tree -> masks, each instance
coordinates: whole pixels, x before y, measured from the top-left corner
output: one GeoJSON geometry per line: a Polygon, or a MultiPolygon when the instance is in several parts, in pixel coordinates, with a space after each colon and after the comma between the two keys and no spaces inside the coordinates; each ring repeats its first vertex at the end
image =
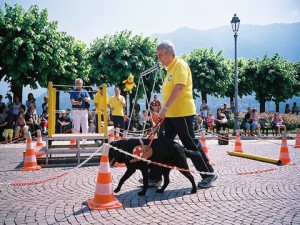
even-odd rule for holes
{"type": "MultiPolygon", "coordinates": [[[[137,84],[141,72],[157,64],[156,57],[156,48],[157,40],[153,41],[148,37],[144,38],[140,35],[136,35],[132,37],[132,33],[126,30],[119,33],[117,33],[111,36],[107,35],[103,39],[97,38],[91,45],[89,55],[89,61],[91,65],[90,78],[91,83],[98,85],[106,82],[109,86],[116,85],[120,86],[123,92],[123,86],[122,81],[127,79],[128,76],[131,72],[135,78],[135,83],[137,84]]],[[[154,75],[150,75],[145,80],[144,78],[148,102],[150,99],[152,88],[154,81],[154,75]]],[[[155,87],[156,92],[160,91],[160,84],[162,83],[162,79],[158,77],[155,87]]],[[[135,94],[135,88],[130,96],[130,102],[132,102],[132,98],[135,94]]],[[[139,94],[140,98],[144,94],[141,87],[139,94]]]]}
{"type": "MultiPolygon", "coordinates": [[[[182,56],[188,63],[191,69],[194,89],[201,91],[202,100],[207,100],[207,94],[213,95],[217,97],[224,96],[229,85],[232,81],[232,71],[230,74],[230,67],[225,58],[222,54],[224,52],[220,51],[216,55],[213,48],[209,49],[211,50],[205,49],[206,50],[201,49],[197,49],[193,50],[190,54],[182,56]]],[[[195,92],[193,96],[199,97],[195,92]]]]}
{"type": "Polygon", "coordinates": [[[299,61],[295,63],[294,62],[294,66],[295,76],[296,82],[293,88],[293,94],[297,96],[300,96],[300,61],[299,61]]]}
{"type": "Polygon", "coordinates": [[[261,61],[257,58],[248,60],[247,66],[245,70],[245,73],[251,83],[251,84],[256,95],[255,99],[260,102],[260,113],[265,112],[265,102],[273,100],[278,105],[276,110],[279,111],[279,103],[293,96],[293,87],[296,82],[294,74],[291,69],[291,64],[283,60],[282,57],[277,54],[275,54],[272,58],[268,58],[266,53],[261,61]]]}
{"type": "MultiPolygon", "coordinates": [[[[244,70],[247,64],[247,61],[243,58],[239,58],[238,61],[238,96],[242,98],[243,96],[247,95],[251,95],[252,91],[252,87],[245,74],[244,70]]],[[[227,90],[225,93],[225,96],[229,97],[231,103],[234,99],[235,94],[234,73],[234,61],[232,60],[228,60],[229,67],[233,69],[229,72],[232,74],[232,78],[227,90]]]]}
{"type": "Polygon", "coordinates": [[[46,9],[39,12],[38,6],[34,5],[26,12],[21,6],[17,5],[14,7],[5,4],[6,15],[1,9],[0,13],[0,79],[4,77],[5,81],[9,83],[11,87],[11,91],[22,98],[22,91],[23,85],[30,85],[31,88],[37,88],[37,83],[43,87],[47,87],[47,82],[51,81],[56,84],[73,84],[75,77],[78,76],[88,80],[89,67],[86,60],[86,45],[77,41],[72,37],[63,32],[57,32],[57,22],[48,22],[48,13],[46,9]]]}

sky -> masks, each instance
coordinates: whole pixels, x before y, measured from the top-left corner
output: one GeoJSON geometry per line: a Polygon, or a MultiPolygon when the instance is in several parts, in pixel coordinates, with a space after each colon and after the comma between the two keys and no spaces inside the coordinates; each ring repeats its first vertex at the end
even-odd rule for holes
{"type": "Polygon", "coordinates": [[[244,24],[262,25],[276,23],[291,23],[300,22],[300,0],[5,0],[1,0],[0,7],[4,10],[4,4],[15,5],[16,3],[23,6],[26,11],[30,6],[36,4],[39,8],[48,10],[48,17],[50,21],[59,21],[58,27],[60,31],[64,31],[73,36],[77,39],[89,44],[97,37],[102,37],[107,34],[111,35],[126,29],[131,31],[135,34],[142,34],[145,36],[149,36],[154,33],[169,33],[183,26],[203,30],[212,29],[221,26],[226,25],[230,27],[230,22],[235,12],[241,21],[240,31],[244,24]]]}
{"type": "MultiPolygon", "coordinates": [[[[31,5],[38,5],[40,9],[48,9],[48,21],[58,21],[58,31],[64,31],[73,36],[77,39],[89,44],[97,37],[101,38],[105,35],[110,35],[127,29],[133,32],[133,34],[143,34],[145,37],[155,33],[169,33],[183,26],[196,29],[204,30],[211,29],[226,25],[231,30],[230,22],[235,12],[241,21],[240,30],[241,32],[244,24],[262,25],[276,23],[291,23],[300,22],[300,0],[0,0],[0,6],[3,11],[5,3],[11,6],[18,4],[22,6],[27,11],[31,5]]],[[[46,90],[43,89],[31,90],[27,86],[22,93],[32,92],[36,97],[46,90]]],[[[0,94],[5,95],[8,89],[7,85],[0,81],[1,87],[0,94]]]]}

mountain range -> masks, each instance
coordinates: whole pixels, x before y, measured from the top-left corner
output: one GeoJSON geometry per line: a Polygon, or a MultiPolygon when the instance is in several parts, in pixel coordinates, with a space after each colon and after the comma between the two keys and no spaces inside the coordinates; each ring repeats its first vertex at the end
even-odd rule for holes
{"type": "MultiPolygon", "coordinates": [[[[300,60],[300,40],[299,36],[300,32],[300,23],[293,23],[291,24],[281,24],[259,25],[253,25],[241,24],[238,32],[237,45],[237,53],[238,57],[248,58],[257,57],[262,58],[265,53],[270,57],[277,53],[283,56],[284,59],[296,62],[300,60]]],[[[223,53],[226,58],[234,59],[234,41],[233,32],[230,25],[207,30],[199,30],[186,27],[182,27],[170,33],[160,34],[156,33],[150,36],[153,39],[158,38],[159,41],[164,40],[171,40],[176,47],[176,55],[182,55],[185,53],[189,53],[197,48],[214,48],[216,52],[223,50],[223,53]]]]}

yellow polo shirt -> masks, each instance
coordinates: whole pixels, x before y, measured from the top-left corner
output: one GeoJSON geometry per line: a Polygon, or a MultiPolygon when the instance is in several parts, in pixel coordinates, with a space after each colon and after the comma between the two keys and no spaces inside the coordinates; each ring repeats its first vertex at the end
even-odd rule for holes
{"type": "MultiPolygon", "coordinates": [[[[101,97],[101,93],[99,96],[98,92],[97,92],[94,98],[94,103],[98,104],[100,108],[100,109],[104,109],[105,101],[105,99],[102,95],[101,97]]],[[[109,97],[108,93],[106,93],[106,94],[106,102],[108,105],[109,97]]],[[[102,110],[101,112],[100,110],[100,114],[103,114],[102,110]]]]}
{"type": "MultiPolygon", "coordinates": [[[[124,116],[123,106],[122,105],[119,101],[115,95],[110,98],[109,99],[108,104],[111,104],[114,109],[112,112],[112,115],[117,116],[124,116]]],[[[126,104],[125,98],[121,95],[119,95],[119,99],[120,99],[122,103],[126,104]]]]}
{"type": "Polygon", "coordinates": [[[175,57],[173,61],[169,65],[167,69],[167,74],[164,80],[162,87],[162,105],[165,105],[171,93],[174,88],[175,84],[184,84],[185,86],[177,100],[169,107],[166,113],[166,117],[178,117],[194,115],[196,114],[196,110],[195,105],[193,98],[192,83],[192,78],[190,69],[187,63],[181,59],[175,57]]]}

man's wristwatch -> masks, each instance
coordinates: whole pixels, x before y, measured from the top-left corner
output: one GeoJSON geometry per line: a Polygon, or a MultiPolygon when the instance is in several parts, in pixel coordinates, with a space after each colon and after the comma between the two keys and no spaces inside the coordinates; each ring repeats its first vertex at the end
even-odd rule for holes
{"type": "Polygon", "coordinates": [[[164,104],[163,109],[167,109],[166,110],[169,108],[165,105],[164,104]]]}

